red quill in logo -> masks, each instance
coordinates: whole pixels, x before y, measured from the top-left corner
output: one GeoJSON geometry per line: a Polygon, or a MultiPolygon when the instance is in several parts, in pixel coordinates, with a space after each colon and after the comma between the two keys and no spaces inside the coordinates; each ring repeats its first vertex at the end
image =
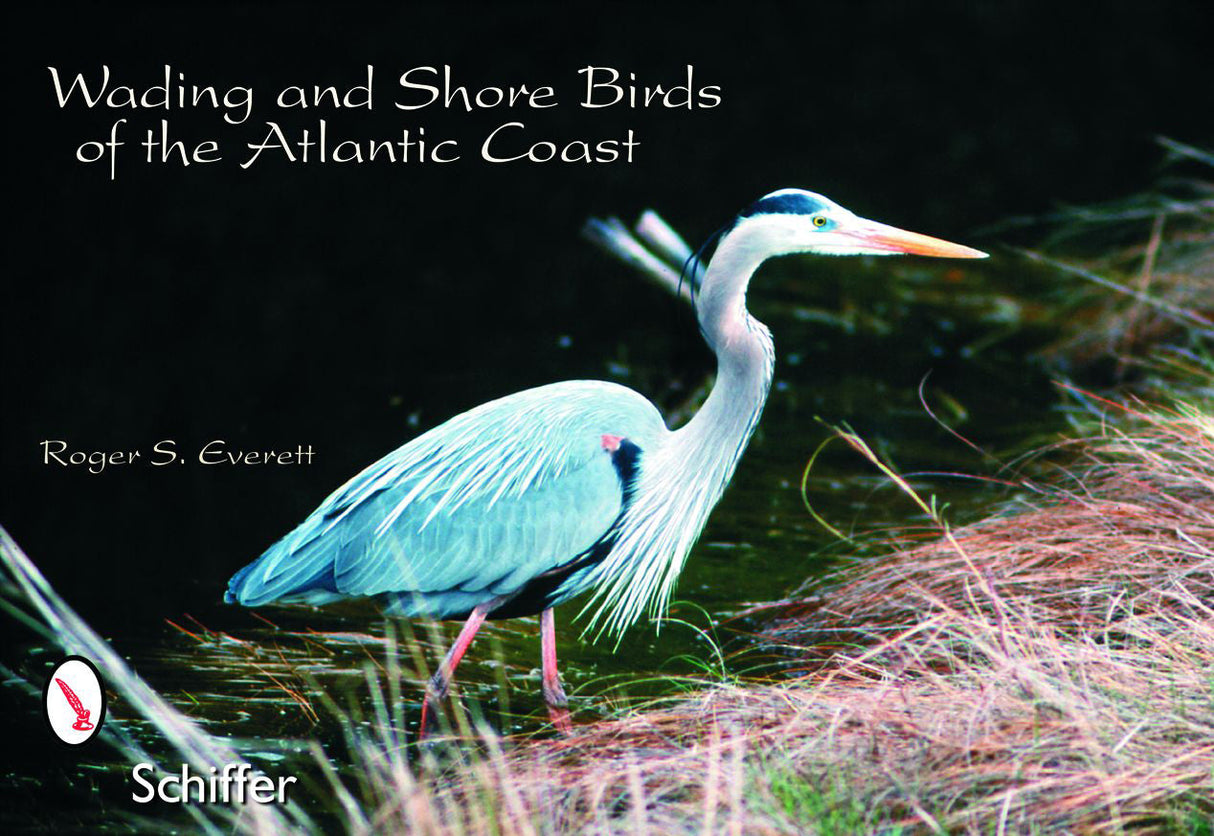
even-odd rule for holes
{"type": "Polygon", "coordinates": [[[90,710],[84,707],[77,695],[65,681],[56,676],[55,681],[59,686],[69,704],[77,715],[77,719],[71,728],[81,731],[93,730],[94,726],[89,720],[90,710]]]}

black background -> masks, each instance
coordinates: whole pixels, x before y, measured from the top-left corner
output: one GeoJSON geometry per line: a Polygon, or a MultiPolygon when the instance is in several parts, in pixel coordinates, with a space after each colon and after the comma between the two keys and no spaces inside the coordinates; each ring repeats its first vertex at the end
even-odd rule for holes
{"type": "Polygon", "coordinates": [[[972,231],[1005,217],[1126,194],[1151,183],[1161,156],[1156,134],[1196,143],[1210,136],[1208,33],[1200,4],[746,3],[662,8],[607,3],[585,8],[269,6],[261,9],[62,6],[18,14],[9,29],[5,151],[10,219],[3,297],[3,476],[0,519],[69,600],[103,631],[131,629],[218,597],[229,574],[290,528],[346,477],[426,427],[488,398],[558,378],[603,377],[605,361],[627,357],[672,370],[711,368],[673,300],[629,280],[577,236],[586,216],[658,208],[681,230],[702,238],[761,193],[792,184],[821,191],[863,215],[982,247],[972,231]],[[261,140],[267,118],[298,129],[324,117],[343,138],[393,138],[405,126],[460,139],[465,159],[453,165],[295,165],[267,159],[242,172],[243,143],[261,140]],[[47,66],[95,78],[104,62],[117,84],[156,85],[166,62],[196,85],[252,85],[258,98],[249,123],[231,127],[209,111],[120,111],[56,105],[47,66]],[[171,438],[188,454],[215,437],[243,449],[313,445],[315,464],[296,468],[115,467],[99,475],[42,464],[39,442],[49,437],[85,450],[142,449],[171,438]],[[390,105],[399,72],[444,63],[470,88],[522,84],[555,86],[561,106],[547,111],[395,111],[390,105]],[[633,165],[487,164],[476,158],[484,134],[511,119],[525,122],[534,140],[610,139],[632,128],[641,144],[633,165]],[[636,73],[639,84],[678,84],[691,63],[698,83],[720,85],[723,104],[711,110],[582,110],[578,69],[591,63],[636,73]],[[376,111],[285,113],[272,107],[272,96],[286,84],[349,86],[361,82],[368,62],[376,67],[376,111]],[[218,139],[227,159],[210,166],[144,165],[136,140],[164,117],[183,140],[218,139]],[[77,144],[107,137],[113,120],[126,117],[125,145],[112,183],[105,165],[74,162],[77,144]]]}

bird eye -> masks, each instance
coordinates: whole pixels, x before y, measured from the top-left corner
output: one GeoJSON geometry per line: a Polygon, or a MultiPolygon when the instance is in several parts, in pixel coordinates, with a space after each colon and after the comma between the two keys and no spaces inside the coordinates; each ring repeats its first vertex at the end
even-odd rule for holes
{"type": "Polygon", "coordinates": [[[814,226],[820,228],[825,226],[827,222],[826,216],[818,215],[812,218],[812,222],[814,226]]]}

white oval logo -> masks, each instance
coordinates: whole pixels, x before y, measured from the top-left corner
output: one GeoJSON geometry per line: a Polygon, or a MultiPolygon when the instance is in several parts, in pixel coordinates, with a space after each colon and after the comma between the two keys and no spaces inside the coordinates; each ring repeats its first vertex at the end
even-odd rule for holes
{"type": "Polygon", "coordinates": [[[70,656],[59,663],[51,673],[44,690],[44,712],[53,733],[67,745],[79,745],[91,740],[99,731],[104,720],[106,706],[104,690],[97,669],[91,661],[80,656],[70,656]]]}

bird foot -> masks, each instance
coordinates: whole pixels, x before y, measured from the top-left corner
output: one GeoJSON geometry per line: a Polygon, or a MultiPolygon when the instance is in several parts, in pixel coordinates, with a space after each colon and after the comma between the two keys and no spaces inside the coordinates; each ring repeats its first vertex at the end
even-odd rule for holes
{"type": "Polygon", "coordinates": [[[572,735],[573,730],[570,712],[566,707],[549,704],[548,711],[551,724],[564,736],[568,736],[572,735]]]}
{"type": "Polygon", "coordinates": [[[570,713],[567,707],[568,700],[560,679],[556,677],[545,677],[542,682],[542,691],[546,702],[551,723],[563,734],[568,735],[572,733],[572,724],[570,718],[570,713]]]}
{"type": "Polygon", "coordinates": [[[419,743],[440,731],[439,722],[439,714],[441,702],[447,695],[448,689],[445,681],[436,674],[427,687],[422,705],[418,736],[419,743]]]}

